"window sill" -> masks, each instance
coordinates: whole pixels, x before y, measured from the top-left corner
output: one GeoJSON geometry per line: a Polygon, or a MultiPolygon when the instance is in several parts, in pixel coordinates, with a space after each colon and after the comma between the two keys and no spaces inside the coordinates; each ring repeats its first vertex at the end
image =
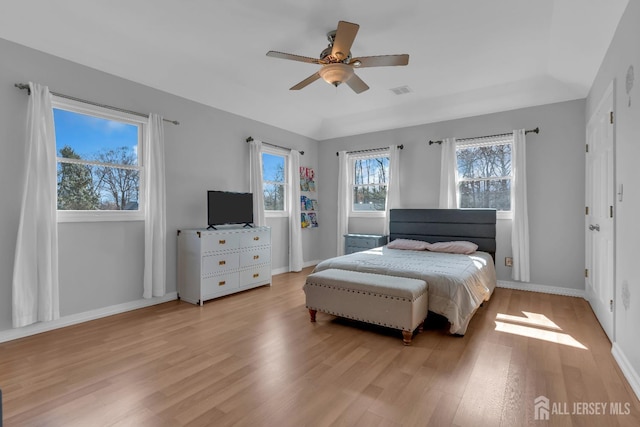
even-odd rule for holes
{"type": "Polygon", "coordinates": [[[289,217],[289,213],[285,211],[265,211],[265,218],[276,218],[289,217]]]}
{"type": "Polygon", "coordinates": [[[382,218],[386,217],[386,213],[383,211],[365,212],[353,211],[349,213],[349,217],[351,218],[355,217],[366,218],[382,218]]]}
{"type": "Polygon", "coordinates": [[[513,212],[511,211],[498,211],[496,212],[497,216],[497,220],[512,220],[513,218],[513,212]]]}
{"type": "Polygon", "coordinates": [[[145,219],[144,214],[140,212],[106,212],[102,211],[96,212],[72,211],[57,211],[57,223],[80,222],[114,222],[137,221],[144,221],[145,219]]]}

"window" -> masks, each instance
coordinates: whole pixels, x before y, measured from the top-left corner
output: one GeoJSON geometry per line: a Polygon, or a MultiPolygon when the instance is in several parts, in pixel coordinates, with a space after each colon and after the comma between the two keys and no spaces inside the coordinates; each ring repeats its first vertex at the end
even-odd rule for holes
{"type": "Polygon", "coordinates": [[[364,216],[381,213],[384,214],[386,207],[387,185],[389,170],[389,156],[388,151],[374,154],[364,155],[356,155],[351,158],[351,171],[352,169],[351,182],[352,208],[351,212],[352,216],[364,216]]]}
{"type": "Polygon", "coordinates": [[[511,211],[511,201],[512,166],[511,159],[513,138],[512,135],[498,139],[484,140],[476,140],[469,143],[459,143],[456,149],[460,208],[493,208],[499,211],[511,211]]]}
{"type": "Polygon", "coordinates": [[[262,158],[263,176],[264,209],[266,214],[287,215],[287,155],[275,150],[263,148],[262,158]]]}
{"type": "Polygon", "coordinates": [[[145,122],[138,117],[54,97],[53,110],[56,138],[57,168],[57,199],[58,219],[64,221],[77,221],[143,219],[142,205],[143,197],[143,167],[141,163],[142,143],[145,122]]]}

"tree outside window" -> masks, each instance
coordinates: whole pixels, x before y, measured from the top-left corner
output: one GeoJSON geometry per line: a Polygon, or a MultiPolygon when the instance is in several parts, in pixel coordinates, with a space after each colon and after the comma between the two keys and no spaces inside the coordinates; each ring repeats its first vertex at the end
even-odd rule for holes
{"type": "Polygon", "coordinates": [[[286,159],[284,155],[280,155],[264,152],[262,153],[263,175],[263,182],[264,204],[265,211],[280,212],[285,211],[286,207],[285,201],[286,199],[286,159]]]}
{"type": "Polygon", "coordinates": [[[353,159],[352,192],[352,210],[355,212],[384,212],[386,207],[387,184],[389,169],[389,158],[387,154],[384,156],[374,157],[370,156],[364,157],[356,157],[353,159]]]}
{"type": "Polygon", "coordinates": [[[491,142],[466,146],[460,146],[456,149],[460,202],[460,208],[491,208],[501,211],[511,211],[511,191],[512,171],[511,164],[512,142],[510,141],[491,142]]]}
{"type": "Polygon", "coordinates": [[[140,123],[131,123],[101,116],[97,111],[95,115],[54,107],[54,120],[56,132],[57,166],[57,210],[65,211],[139,211],[140,195],[140,173],[142,169],[138,157],[142,131],[140,123]]]}

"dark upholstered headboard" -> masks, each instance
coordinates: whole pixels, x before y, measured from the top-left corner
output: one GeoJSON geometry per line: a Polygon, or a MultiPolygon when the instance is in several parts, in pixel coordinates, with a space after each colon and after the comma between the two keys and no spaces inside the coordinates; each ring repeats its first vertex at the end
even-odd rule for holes
{"type": "Polygon", "coordinates": [[[496,211],[492,209],[390,209],[390,241],[400,238],[432,242],[437,242],[463,240],[470,241],[478,245],[478,250],[491,253],[495,260],[496,244],[496,211]]]}

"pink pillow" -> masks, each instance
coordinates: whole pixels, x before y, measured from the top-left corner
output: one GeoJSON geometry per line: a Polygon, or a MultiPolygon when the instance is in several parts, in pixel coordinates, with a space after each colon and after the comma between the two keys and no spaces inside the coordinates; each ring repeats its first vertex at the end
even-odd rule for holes
{"type": "Polygon", "coordinates": [[[447,242],[428,243],[426,249],[435,252],[441,252],[457,254],[472,254],[477,250],[478,246],[474,243],[467,241],[451,241],[447,242]]]}
{"type": "Polygon", "coordinates": [[[427,242],[414,240],[404,239],[395,239],[386,246],[390,249],[416,250],[426,250],[429,243],[427,242]]]}

